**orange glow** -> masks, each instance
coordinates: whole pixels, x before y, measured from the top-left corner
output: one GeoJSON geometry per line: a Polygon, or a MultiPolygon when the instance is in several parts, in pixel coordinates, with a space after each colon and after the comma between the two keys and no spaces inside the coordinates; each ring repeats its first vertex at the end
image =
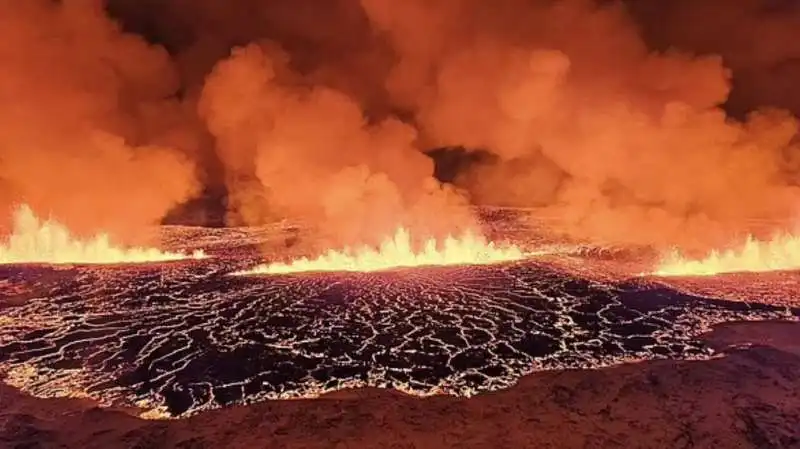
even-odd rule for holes
{"type": "Polygon", "coordinates": [[[41,221],[28,206],[24,205],[15,210],[12,234],[0,245],[0,264],[44,263],[49,264],[109,264],[159,262],[186,259],[197,259],[206,257],[202,250],[190,254],[175,252],[165,252],[152,248],[124,248],[114,245],[107,234],[99,234],[87,240],[80,240],[73,237],[65,226],[52,220],[41,221]]]}
{"type": "Polygon", "coordinates": [[[749,236],[743,246],[737,249],[727,250],[723,252],[713,251],[705,258],[701,260],[691,260],[674,251],[664,258],[654,274],[661,276],[706,276],[723,273],[742,272],[762,272],[784,270],[800,269],[800,236],[785,234],[774,237],[768,241],[759,241],[749,236]]]}
{"type": "Polygon", "coordinates": [[[401,267],[486,264],[523,259],[527,255],[519,248],[512,245],[497,246],[483,237],[468,232],[459,238],[448,237],[441,244],[434,239],[427,240],[420,251],[415,251],[412,247],[410,233],[401,227],[392,238],[387,238],[378,249],[363,247],[354,251],[349,249],[341,251],[330,250],[315,259],[302,258],[286,263],[276,263],[258,266],[250,270],[235,273],[239,275],[268,274],[282,274],[304,272],[327,272],[334,271],[369,272],[401,267]]]}

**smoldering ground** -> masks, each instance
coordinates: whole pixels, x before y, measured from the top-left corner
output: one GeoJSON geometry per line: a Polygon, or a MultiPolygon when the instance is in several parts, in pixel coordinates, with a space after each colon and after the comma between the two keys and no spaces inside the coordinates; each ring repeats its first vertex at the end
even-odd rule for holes
{"type": "Polygon", "coordinates": [[[788,220],[797,215],[800,156],[796,143],[800,93],[780,89],[794,73],[795,40],[786,38],[800,15],[791,5],[765,1],[627,2],[501,0],[489,3],[477,0],[405,1],[374,0],[300,1],[241,0],[229,1],[38,0],[0,3],[3,24],[2,129],[0,136],[0,202],[25,202],[81,231],[104,230],[125,236],[160,219],[201,192],[224,186],[228,224],[255,224],[286,217],[306,220],[340,243],[371,242],[402,224],[422,234],[442,234],[473,225],[467,204],[494,204],[532,207],[532,213],[558,217],[559,228],[572,236],[595,241],[700,247],[717,246],[746,231],[751,220],[788,220]],[[461,147],[485,155],[460,168],[448,185],[435,179],[435,162],[424,152],[439,147],[461,147]],[[752,26],[768,38],[744,39],[737,30],[752,26]]]}

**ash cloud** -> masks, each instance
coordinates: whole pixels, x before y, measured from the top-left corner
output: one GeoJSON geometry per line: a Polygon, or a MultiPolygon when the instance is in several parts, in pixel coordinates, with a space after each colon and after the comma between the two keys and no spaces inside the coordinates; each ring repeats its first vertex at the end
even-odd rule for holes
{"type": "Polygon", "coordinates": [[[800,152],[796,146],[798,95],[789,89],[795,51],[791,33],[799,13],[779,2],[724,2],[630,0],[626,2],[497,0],[402,0],[271,1],[267,0],[109,0],[105,12],[94,1],[4,3],[7,34],[4,51],[11,76],[3,89],[8,116],[0,147],[0,197],[9,202],[26,194],[35,207],[66,215],[77,225],[110,227],[154,221],[201,189],[220,184],[227,188],[227,224],[256,224],[283,218],[308,220],[337,243],[372,242],[403,224],[430,235],[473,225],[465,203],[531,207],[532,214],[555,217],[559,229],[570,236],[595,241],[695,247],[724,244],[736,234],[749,231],[752,220],[788,219],[797,213],[800,152]],[[471,157],[445,186],[435,179],[433,162],[423,151],[442,147],[461,147],[490,157],[471,157]],[[95,202],[95,216],[76,213],[79,201],[95,202]],[[46,34],[31,25],[47,23],[46,34]]]}

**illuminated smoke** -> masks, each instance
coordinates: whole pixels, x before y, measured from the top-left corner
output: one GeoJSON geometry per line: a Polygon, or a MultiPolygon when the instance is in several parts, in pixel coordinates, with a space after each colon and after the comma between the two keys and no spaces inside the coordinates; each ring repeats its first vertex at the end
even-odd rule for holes
{"type": "Polygon", "coordinates": [[[294,217],[312,223],[336,242],[348,244],[363,242],[376,243],[394,232],[398,225],[409,226],[426,236],[444,234],[472,225],[461,197],[453,191],[442,186],[433,178],[433,162],[415,147],[416,132],[414,128],[394,118],[369,123],[357,102],[340,91],[324,86],[309,85],[287,68],[287,56],[273,46],[253,44],[235,49],[230,58],[219,63],[207,79],[199,104],[201,116],[206,119],[211,132],[217,139],[217,150],[226,172],[232,219],[245,224],[258,224],[276,217],[294,217]]]}
{"type": "Polygon", "coordinates": [[[673,51],[657,54],[648,50],[623,7],[614,3],[601,7],[590,1],[538,2],[504,1],[497,5],[478,1],[426,2],[421,0],[404,2],[402,7],[387,0],[361,0],[378,30],[387,33],[400,57],[386,83],[390,93],[413,109],[423,133],[434,146],[455,145],[485,149],[497,156],[495,161],[476,166],[458,180],[481,202],[519,206],[541,206],[560,219],[561,229],[575,237],[628,243],[673,244],[693,247],[716,243],[753,219],[786,219],[798,204],[798,149],[793,141],[797,133],[797,119],[783,112],[771,110],[755,112],[743,123],[730,119],[720,107],[728,96],[730,75],[719,56],[698,57],[673,51]]]}
{"type": "Polygon", "coordinates": [[[143,226],[156,224],[171,207],[189,197],[197,188],[192,161],[175,147],[183,142],[180,126],[179,104],[169,99],[179,86],[169,58],[163,49],[147,45],[143,39],[122,32],[106,15],[99,1],[76,0],[60,2],[33,0],[23,2],[7,1],[0,4],[0,117],[0,217],[9,216],[13,204],[27,202],[39,215],[51,215],[75,232],[86,235],[101,231],[134,240],[143,226]]]}
{"type": "Polygon", "coordinates": [[[792,0],[733,0],[722,2],[711,0],[674,0],[666,2],[636,0],[631,3],[631,12],[639,20],[649,24],[644,31],[645,37],[657,48],[681,47],[707,54],[717,54],[723,57],[726,65],[731,68],[735,76],[735,85],[728,103],[729,109],[738,114],[749,108],[770,105],[789,109],[795,114],[800,113],[800,92],[796,88],[796,81],[800,75],[800,42],[795,38],[800,22],[800,4],[792,0]]]}
{"type": "Polygon", "coordinates": [[[721,108],[731,93],[731,78],[752,90],[734,90],[734,107],[760,106],[759,98],[797,111],[791,95],[785,95],[796,47],[786,36],[800,14],[762,12],[754,1],[736,0],[744,14],[720,11],[710,2],[677,1],[662,7],[664,22],[645,26],[649,47],[633,17],[655,16],[645,0],[623,3],[590,1],[468,0],[338,0],[329,2],[245,0],[152,1],[108,0],[110,10],[130,28],[159,43],[149,46],[139,34],[123,34],[95,0],[54,1],[5,2],[0,10],[4,72],[0,76],[3,128],[0,132],[0,203],[24,202],[82,232],[101,230],[124,234],[162,218],[169,209],[198,192],[201,183],[222,182],[228,190],[229,224],[255,224],[279,218],[305,219],[340,244],[378,242],[402,225],[417,235],[455,233],[474,226],[464,206],[467,202],[536,207],[532,213],[556,216],[559,229],[571,236],[599,241],[672,245],[695,249],[718,245],[749,228],[751,220],[785,219],[797,214],[800,155],[796,145],[797,118],[774,108],[754,111],[743,122],[732,119],[721,108]],[[433,180],[433,163],[422,151],[441,146],[459,146],[491,154],[459,174],[452,189],[433,180]],[[720,39],[709,24],[719,25],[736,38],[720,39]],[[771,43],[750,45],[749,31],[771,43]],[[703,54],[670,48],[671,43],[703,54]],[[769,78],[777,69],[784,78],[769,78]]]}

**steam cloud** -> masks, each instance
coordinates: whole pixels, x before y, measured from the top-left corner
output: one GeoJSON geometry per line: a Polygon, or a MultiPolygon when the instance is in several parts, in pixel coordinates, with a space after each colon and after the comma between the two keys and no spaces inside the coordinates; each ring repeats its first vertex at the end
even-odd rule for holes
{"type": "Polygon", "coordinates": [[[228,224],[256,224],[285,216],[308,221],[338,243],[374,242],[403,225],[426,235],[439,235],[472,225],[467,202],[532,207],[532,214],[554,216],[560,229],[571,236],[588,240],[697,248],[726,243],[735,233],[747,231],[751,220],[792,219],[800,203],[800,152],[797,143],[799,103],[781,92],[774,67],[789,80],[797,50],[785,36],[800,20],[796,10],[764,11],[756,0],[734,1],[745,14],[728,13],[711,1],[629,2],[498,0],[442,0],[232,1],[194,0],[145,1],[109,0],[108,9],[130,31],[124,34],[96,0],[55,1],[3,2],[0,11],[4,73],[0,76],[3,128],[0,132],[0,205],[22,200],[65,219],[70,226],[123,232],[135,226],[156,222],[175,206],[197,193],[202,185],[224,184],[228,192],[228,224]],[[422,151],[447,145],[490,154],[460,172],[452,186],[435,181],[433,162],[422,151]],[[740,31],[753,28],[770,37],[770,47],[745,46],[740,31]],[[709,34],[712,22],[740,37],[728,40],[709,34]],[[722,110],[725,104],[737,112],[748,111],[737,120],[722,110]],[[665,17],[658,25],[640,27],[651,16],[665,17]],[[770,104],[790,109],[757,108],[770,104]]]}

